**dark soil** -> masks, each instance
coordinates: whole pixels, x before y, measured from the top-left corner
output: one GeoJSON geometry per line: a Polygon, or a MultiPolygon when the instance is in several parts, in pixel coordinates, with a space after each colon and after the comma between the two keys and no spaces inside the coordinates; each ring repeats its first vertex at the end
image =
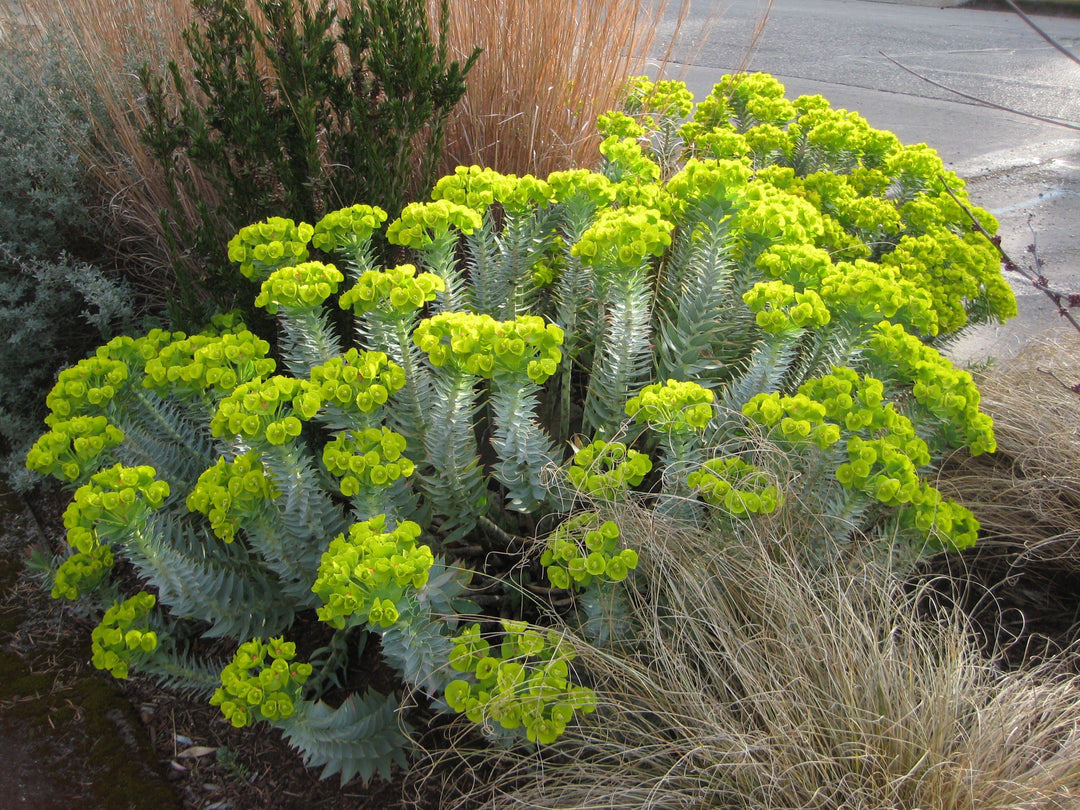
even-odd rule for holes
{"type": "Polygon", "coordinates": [[[395,773],[393,783],[377,779],[366,785],[356,779],[343,787],[335,777],[323,782],[282,739],[278,731],[265,727],[234,730],[213,706],[162,689],[143,677],[120,682],[90,666],[89,638],[94,622],[50,598],[39,579],[24,565],[32,551],[49,549],[49,539],[64,536],[60,516],[66,496],[36,496],[33,513],[17,500],[3,497],[0,532],[0,749],[5,755],[0,773],[0,809],[47,810],[377,810],[436,806],[438,799],[406,801],[405,774],[395,773]]]}

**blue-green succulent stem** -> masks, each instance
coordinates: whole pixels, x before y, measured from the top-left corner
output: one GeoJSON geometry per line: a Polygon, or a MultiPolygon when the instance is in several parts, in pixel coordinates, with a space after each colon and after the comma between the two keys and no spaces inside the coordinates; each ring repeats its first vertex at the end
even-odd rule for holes
{"type": "Polygon", "coordinates": [[[418,263],[422,271],[430,272],[442,278],[446,285],[446,289],[437,293],[434,305],[436,312],[467,310],[471,309],[471,296],[465,273],[456,258],[456,249],[459,236],[456,231],[448,230],[446,233],[439,235],[427,246],[417,251],[418,263]]]}
{"type": "Polygon", "coordinates": [[[291,375],[301,379],[309,377],[311,369],[342,353],[341,342],[331,326],[325,308],[288,308],[282,307],[279,316],[282,332],[281,350],[284,362],[291,375]]]}
{"type": "Polygon", "coordinates": [[[422,361],[422,353],[412,340],[412,334],[418,322],[417,314],[400,316],[369,311],[358,325],[358,333],[363,344],[373,350],[384,352],[388,358],[404,370],[406,384],[393,395],[393,406],[385,408],[386,423],[390,428],[404,436],[407,442],[406,456],[419,462],[424,456],[424,437],[427,433],[432,394],[432,376],[430,368],[422,361]]]}
{"type": "Polygon", "coordinates": [[[431,469],[421,478],[432,505],[435,517],[443,519],[443,530],[451,537],[462,537],[474,528],[478,517],[486,508],[486,491],[477,446],[474,424],[478,394],[475,376],[448,365],[437,369],[434,377],[433,398],[428,431],[425,436],[426,457],[431,469]]]}
{"type": "Polygon", "coordinates": [[[365,272],[377,269],[377,264],[370,236],[362,238],[352,234],[345,243],[338,247],[336,253],[342,257],[346,277],[351,283],[356,283],[365,272]]]}
{"type": "Polygon", "coordinates": [[[624,418],[625,403],[647,380],[652,366],[651,295],[645,266],[633,268],[611,268],[603,272],[601,318],[603,325],[597,342],[584,412],[584,433],[609,438],[616,434],[624,418]]]}
{"type": "Polygon", "coordinates": [[[496,375],[493,381],[493,391],[491,400],[493,419],[492,445],[498,459],[494,467],[494,477],[506,487],[509,508],[515,511],[532,512],[546,501],[547,488],[542,482],[558,462],[554,444],[537,419],[538,398],[540,387],[522,373],[511,375],[496,375]]]}

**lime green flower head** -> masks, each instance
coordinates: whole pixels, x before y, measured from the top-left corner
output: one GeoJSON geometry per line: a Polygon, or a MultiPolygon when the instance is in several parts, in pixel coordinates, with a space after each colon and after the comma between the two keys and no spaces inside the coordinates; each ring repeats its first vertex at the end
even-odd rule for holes
{"type": "Polygon", "coordinates": [[[141,592],[122,603],[115,603],[107,610],[98,626],[92,631],[91,638],[92,662],[95,668],[108,671],[119,680],[129,678],[131,666],[155,651],[158,645],[157,633],[149,629],[148,616],[157,601],[151,593],[141,592]]]}
{"type": "Polygon", "coordinates": [[[553,587],[562,589],[585,588],[597,581],[609,583],[623,581],[638,564],[638,553],[631,549],[617,549],[621,531],[615,522],[602,520],[595,512],[583,512],[565,521],[547,538],[545,551],[541,554],[541,562],[553,587]]]}
{"type": "Polygon", "coordinates": [[[614,136],[620,139],[628,138],[635,139],[643,137],[646,133],[646,129],[639,124],[634,118],[621,112],[614,111],[598,115],[597,127],[601,135],[605,138],[614,136]]]}
{"type": "Polygon", "coordinates": [[[155,470],[150,466],[127,467],[118,464],[94,474],[88,483],[78,488],[63,517],[69,544],[80,552],[91,553],[99,541],[99,533],[122,534],[144,517],[148,510],[160,508],[171,491],[168,482],[157,480],[155,470]]]}
{"type": "Polygon", "coordinates": [[[354,246],[367,241],[375,231],[379,230],[387,219],[387,213],[379,207],[358,204],[328,213],[315,225],[311,242],[314,247],[327,252],[332,252],[345,247],[354,246]]]}
{"type": "Polygon", "coordinates": [[[620,138],[613,134],[602,141],[599,148],[609,163],[608,173],[614,175],[614,180],[630,180],[643,183],[650,183],[659,181],[661,174],[659,165],[648,157],[641,142],[634,138],[620,138]]]}
{"type": "Polygon", "coordinates": [[[313,399],[309,405],[315,405],[314,410],[308,409],[310,416],[323,403],[347,413],[373,413],[386,403],[389,397],[406,385],[403,369],[381,352],[361,352],[353,348],[312,369],[309,382],[304,389],[313,399]]]}
{"type": "Polygon", "coordinates": [[[916,283],[903,277],[898,269],[892,266],[856,259],[853,263],[841,262],[819,281],[818,290],[822,298],[833,311],[847,314],[861,321],[872,323],[885,319],[892,319],[928,336],[938,335],[938,316],[932,295],[916,283]]]}
{"type": "Polygon", "coordinates": [[[401,610],[417,591],[426,585],[434,559],[429,547],[416,542],[421,533],[420,526],[405,520],[392,529],[387,529],[385,515],[380,515],[369,520],[352,524],[347,534],[337,535],[321,558],[318,574],[312,589],[323,603],[317,612],[318,618],[336,628],[342,629],[351,624],[367,624],[373,627],[388,628],[398,620],[401,610]]]}
{"type": "Polygon", "coordinates": [[[423,307],[425,303],[434,300],[438,292],[446,291],[446,284],[442,278],[432,273],[417,273],[415,265],[405,264],[384,271],[372,270],[363,273],[355,286],[341,295],[339,302],[342,309],[351,309],[358,315],[368,312],[382,312],[398,316],[406,315],[423,307]]]}
{"type": "Polygon", "coordinates": [[[766,471],[735,456],[713,458],[687,476],[687,485],[698,493],[706,503],[721,507],[736,517],[748,514],[768,514],[776,510],[783,502],[783,498],[773,478],[766,471]]]}
{"type": "Polygon", "coordinates": [[[280,445],[300,435],[302,426],[297,414],[306,418],[312,417],[320,404],[317,400],[313,407],[294,407],[294,399],[313,396],[302,387],[301,381],[288,377],[276,375],[264,380],[257,379],[237,386],[232,393],[220,402],[210,424],[212,434],[216,437],[241,437],[250,441],[265,441],[272,445],[280,445]]]}
{"type": "Polygon", "coordinates": [[[602,207],[614,201],[616,192],[612,183],[606,176],[586,169],[575,169],[552,172],[546,180],[552,190],[553,201],[564,203],[577,199],[587,200],[595,207],[602,207]]]}
{"type": "Polygon", "coordinates": [[[498,727],[506,731],[521,733],[530,741],[539,744],[551,744],[563,733],[576,712],[588,713],[596,709],[596,698],[592,690],[571,684],[569,663],[575,658],[571,648],[554,633],[543,634],[521,622],[503,621],[504,639],[496,656],[479,634],[479,625],[472,625],[452,641],[456,644],[450,656],[452,667],[466,676],[448,683],[444,696],[449,707],[474,722],[498,727]]]}
{"type": "Polygon", "coordinates": [[[467,373],[490,379],[500,373],[519,374],[523,371],[534,384],[542,384],[554,373],[562,359],[563,330],[554,324],[546,324],[539,316],[520,316],[512,321],[498,321],[488,315],[459,312],[447,312],[422,321],[414,332],[414,343],[427,354],[435,368],[450,364],[467,373]]]}
{"type": "Polygon", "coordinates": [[[930,485],[924,483],[909,507],[903,513],[904,522],[924,534],[927,539],[927,550],[932,551],[937,550],[960,551],[974,545],[978,538],[980,526],[972,512],[962,505],[944,498],[939,491],[930,485]]]}
{"type": "Polygon", "coordinates": [[[681,119],[689,115],[693,108],[694,96],[684,82],[676,80],[658,80],[643,97],[642,104],[644,111],[672,118],[681,119]]]}
{"type": "Polygon", "coordinates": [[[647,256],[661,256],[671,242],[672,223],[662,218],[659,212],[640,206],[626,206],[621,208],[602,211],[594,222],[571,249],[571,253],[587,265],[612,265],[623,268],[638,268],[645,260],[647,256]]]}
{"type": "Polygon", "coordinates": [[[452,228],[463,233],[468,234],[481,227],[482,221],[480,214],[472,208],[446,200],[438,200],[430,203],[411,203],[405,207],[398,219],[391,223],[386,232],[387,240],[392,244],[423,250],[431,247],[449,236],[452,228]]]}
{"type": "Polygon", "coordinates": [[[330,473],[341,480],[340,489],[347,498],[353,496],[361,491],[386,487],[398,480],[413,475],[414,463],[402,455],[406,445],[405,438],[385,427],[348,431],[343,431],[325,445],[322,456],[324,465],[330,473]]]}
{"type": "Polygon", "coordinates": [[[739,199],[751,174],[750,168],[743,162],[736,160],[700,160],[691,158],[684,166],[668,183],[666,187],[669,193],[684,204],[689,205],[702,201],[714,201],[720,203],[730,203],[739,199]]]}
{"type": "Polygon", "coordinates": [[[212,467],[202,473],[186,500],[187,507],[190,511],[203,513],[209,518],[213,533],[227,543],[233,542],[237,530],[245,519],[257,516],[265,509],[268,502],[278,497],[280,493],[264,470],[259,452],[250,452],[230,462],[221,457],[212,467]]]}
{"type": "Polygon", "coordinates": [[[446,200],[472,209],[481,215],[495,203],[501,204],[506,211],[518,213],[546,204],[551,198],[551,190],[547,183],[530,175],[520,176],[501,174],[492,169],[475,166],[458,166],[454,174],[438,180],[432,192],[432,200],[446,200]]]}
{"type": "Polygon", "coordinates": [[[231,262],[239,264],[241,273],[247,278],[260,283],[274,270],[307,260],[309,254],[307,246],[314,233],[313,227],[306,223],[297,224],[291,219],[272,217],[264,221],[243,228],[228,244],[228,255],[231,262]]]}
{"type": "Polygon", "coordinates": [[[27,455],[26,466],[45,475],[50,475],[69,483],[79,481],[98,468],[111,449],[117,447],[124,440],[124,433],[109,422],[105,416],[77,416],[63,421],[54,421],[50,430],[38,438],[27,455]]]}
{"type": "Polygon", "coordinates": [[[142,385],[162,395],[194,396],[206,393],[216,397],[228,394],[239,384],[272,374],[277,365],[269,355],[270,344],[245,329],[215,335],[197,335],[173,342],[163,347],[156,356],[147,361],[142,385]]]}
{"type": "Polygon", "coordinates": [[[89,552],[77,552],[68,557],[59,567],[54,575],[51,596],[55,599],[75,600],[94,591],[108,575],[114,564],[114,556],[110,546],[96,543],[89,552]]]}
{"type": "Polygon", "coordinates": [[[772,435],[775,439],[795,445],[813,444],[822,449],[829,448],[841,438],[840,426],[826,419],[826,407],[802,392],[792,396],[786,396],[775,393],[759,393],[743,406],[742,413],[751,420],[771,429],[772,435]]]}
{"type": "Polygon", "coordinates": [[[224,716],[234,727],[241,728],[260,720],[275,721],[292,717],[301,698],[302,688],[312,673],[313,667],[308,663],[295,661],[296,653],[295,644],[280,638],[272,638],[265,643],[260,637],[240,645],[232,660],[221,672],[221,685],[209,700],[210,705],[218,706],[224,716]]]}
{"type": "Polygon", "coordinates": [[[46,397],[46,404],[50,411],[44,422],[49,425],[68,420],[75,416],[104,414],[109,403],[124,387],[130,376],[129,368],[125,362],[95,355],[81,361],[72,367],[61,371],[54,386],[46,397]]]}
{"type": "Polygon", "coordinates": [[[667,432],[702,431],[713,416],[712,404],[715,398],[713,392],[696,383],[669,379],[665,383],[646,386],[641,392],[626,403],[625,412],[639,423],[646,423],[659,430],[667,432]]]}
{"type": "Polygon", "coordinates": [[[778,280],[756,283],[742,298],[750,310],[756,314],[756,321],[759,327],[768,333],[776,334],[823,326],[831,320],[831,313],[819,294],[812,290],[797,292],[793,286],[778,280]]]}
{"type": "Polygon", "coordinates": [[[312,310],[320,306],[338,287],[344,276],[335,266],[314,261],[296,264],[273,271],[262,284],[260,293],[255,300],[255,306],[263,308],[275,315],[281,307],[287,310],[312,310]]]}
{"type": "Polygon", "coordinates": [[[640,485],[652,468],[652,462],[647,455],[631,449],[621,442],[597,440],[575,451],[572,465],[566,474],[570,485],[594,498],[612,500],[632,487],[640,485]]]}
{"type": "Polygon", "coordinates": [[[770,247],[757,256],[756,267],[768,276],[788,283],[800,289],[817,288],[822,278],[834,271],[833,262],[828,252],[813,245],[800,244],[796,245],[779,244],[770,247]]]}
{"type": "Polygon", "coordinates": [[[704,131],[696,122],[689,122],[679,131],[686,144],[691,146],[694,154],[703,159],[733,160],[748,163],[752,150],[746,138],[741,134],[732,129],[715,129],[704,131]]]}

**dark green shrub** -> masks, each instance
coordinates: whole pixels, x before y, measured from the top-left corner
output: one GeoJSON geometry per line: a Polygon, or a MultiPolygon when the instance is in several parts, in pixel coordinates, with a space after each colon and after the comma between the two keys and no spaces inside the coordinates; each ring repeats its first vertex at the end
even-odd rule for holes
{"type": "Polygon", "coordinates": [[[174,205],[166,232],[172,234],[174,250],[192,253],[207,266],[205,277],[193,278],[187,261],[176,261],[182,309],[189,317],[203,304],[224,309],[248,298],[247,288],[225,262],[225,241],[241,226],[273,214],[314,222],[327,211],[362,201],[377,204],[396,216],[412,191],[427,187],[441,151],[444,120],[465,91],[465,78],[479,51],[462,65],[446,57],[447,0],[440,2],[440,27],[435,37],[429,27],[426,0],[350,0],[348,13],[340,16],[330,0],[312,3],[289,0],[257,0],[255,15],[244,0],[193,0],[199,20],[186,31],[185,40],[193,65],[193,79],[185,77],[176,61],[170,62],[168,83],[145,67],[139,74],[148,98],[151,122],[142,136],[163,168],[174,205]],[[184,156],[211,182],[218,199],[201,200],[179,156],[184,156]],[[192,222],[181,212],[181,200],[197,200],[198,222],[192,222]]]}

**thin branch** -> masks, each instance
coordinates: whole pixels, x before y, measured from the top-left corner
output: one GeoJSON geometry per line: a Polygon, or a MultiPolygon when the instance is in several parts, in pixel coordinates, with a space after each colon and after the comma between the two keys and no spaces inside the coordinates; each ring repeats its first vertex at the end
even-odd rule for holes
{"type": "Polygon", "coordinates": [[[966,93],[936,81],[906,66],[883,52],[879,50],[879,54],[906,72],[934,86],[979,105],[1022,116],[1026,118],[1080,132],[1080,125],[1073,123],[1025,112],[1009,107],[975,96],[966,93]]]}
{"type": "Polygon", "coordinates": [[[970,219],[975,230],[985,237],[996,249],[1001,257],[1006,270],[1019,273],[1036,289],[1044,293],[1058,308],[1059,314],[1068,320],[1076,330],[1080,333],[1080,324],[1068,309],[1080,305],[1080,295],[1064,292],[1050,287],[1048,280],[1040,273],[1033,273],[1029,269],[1018,264],[1008,255],[1002,246],[1000,238],[991,235],[976,218],[968,206],[961,201],[947,183],[944,176],[939,175],[939,179],[945,190],[970,219]]]}
{"type": "Polygon", "coordinates": [[[1067,57],[1076,64],[1080,65],[1080,59],[1042,29],[1024,12],[1019,8],[1013,0],[1006,0],[1007,3],[1014,12],[1049,44],[1067,57]]]}

